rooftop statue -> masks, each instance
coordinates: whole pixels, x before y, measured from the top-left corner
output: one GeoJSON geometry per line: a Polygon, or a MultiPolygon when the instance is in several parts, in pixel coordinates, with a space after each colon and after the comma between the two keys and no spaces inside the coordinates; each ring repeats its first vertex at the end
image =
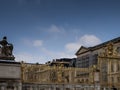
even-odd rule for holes
{"type": "Polygon", "coordinates": [[[2,40],[0,42],[0,59],[7,60],[14,60],[14,57],[12,53],[13,49],[13,45],[12,44],[7,42],[7,37],[5,35],[2,40]]]}

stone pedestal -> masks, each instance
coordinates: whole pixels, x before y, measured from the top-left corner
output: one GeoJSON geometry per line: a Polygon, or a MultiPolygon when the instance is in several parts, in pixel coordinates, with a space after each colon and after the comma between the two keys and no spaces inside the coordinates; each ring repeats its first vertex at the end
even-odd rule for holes
{"type": "Polygon", "coordinates": [[[21,64],[18,62],[16,62],[12,60],[0,60],[0,90],[22,90],[21,77],[21,64]]]}

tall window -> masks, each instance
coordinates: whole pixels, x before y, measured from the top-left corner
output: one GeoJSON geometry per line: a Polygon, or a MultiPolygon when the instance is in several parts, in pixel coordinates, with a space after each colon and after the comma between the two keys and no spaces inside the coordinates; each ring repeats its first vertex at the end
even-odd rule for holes
{"type": "Polygon", "coordinates": [[[66,88],[66,90],[70,90],[70,88],[66,88]]]}
{"type": "Polygon", "coordinates": [[[96,54],[93,56],[94,60],[94,64],[97,64],[98,56],[98,54],[96,54]]]}
{"type": "Polygon", "coordinates": [[[111,77],[111,81],[110,82],[114,83],[114,77],[111,77]]]}
{"type": "Polygon", "coordinates": [[[115,63],[111,63],[111,72],[114,72],[114,65],[113,64],[115,63]]]}
{"type": "Polygon", "coordinates": [[[60,90],[60,88],[56,87],[56,90],[60,90]]]}
{"type": "Polygon", "coordinates": [[[120,47],[117,47],[117,51],[120,55],[120,47]]]}
{"type": "Polygon", "coordinates": [[[117,66],[117,70],[116,71],[118,72],[120,70],[119,61],[116,66],[117,66]]]}
{"type": "Polygon", "coordinates": [[[120,82],[120,77],[117,77],[117,81],[120,82]]]}

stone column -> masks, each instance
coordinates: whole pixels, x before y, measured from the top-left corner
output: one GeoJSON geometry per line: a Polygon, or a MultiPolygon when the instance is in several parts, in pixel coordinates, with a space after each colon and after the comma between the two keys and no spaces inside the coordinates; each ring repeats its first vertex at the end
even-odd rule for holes
{"type": "Polygon", "coordinates": [[[50,89],[48,90],[56,90],[55,87],[56,86],[51,84],[50,87],[50,89]]]}
{"type": "Polygon", "coordinates": [[[3,86],[2,85],[0,90],[5,90],[5,87],[3,86]]]}
{"type": "Polygon", "coordinates": [[[34,87],[30,86],[30,90],[33,90],[33,88],[34,87]]]}
{"type": "Polygon", "coordinates": [[[53,90],[56,90],[56,85],[53,85],[53,90]]]}
{"type": "Polygon", "coordinates": [[[22,90],[22,83],[20,81],[18,85],[18,90],[22,90]]]}
{"type": "Polygon", "coordinates": [[[36,84],[34,87],[34,90],[38,90],[38,86],[36,84]]]}
{"type": "Polygon", "coordinates": [[[6,90],[6,83],[1,83],[1,86],[0,90],[6,90]]]}
{"type": "Polygon", "coordinates": [[[17,86],[15,84],[14,89],[15,90],[17,90],[17,86]]]}
{"type": "Polygon", "coordinates": [[[76,88],[75,86],[73,90],[76,90],[76,88]]]}
{"type": "Polygon", "coordinates": [[[62,89],[63,90],[64,90],[64,85],[63,85],[58,88],[62,88],[60,90],[62,89]]]}
{"type": "Polygon", "coordinates": [[[12,90],[17,90],[18,84],[17,86],[17,82],[14,82],[13,87],[15,88],[12,90]]]}
{"type": "Polygon", "coordinates": [[[49,84],[48,86],[48,90],[53,90],[52,87],[53,86],[49,84]]]}

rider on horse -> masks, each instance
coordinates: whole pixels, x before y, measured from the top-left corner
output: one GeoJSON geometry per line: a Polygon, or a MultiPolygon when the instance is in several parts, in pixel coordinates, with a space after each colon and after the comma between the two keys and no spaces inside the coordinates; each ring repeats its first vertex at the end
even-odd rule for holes
{"type": "Polygon", "coordinates": [[[1,53],[1,54],[7,56],[11,56],[12,55],[13,45],[7,42],[7,38],[8,37],[4,36],[2,41],[0,41],[1,46],[2,44],[1,50],[2,48],[1,53]]]}

